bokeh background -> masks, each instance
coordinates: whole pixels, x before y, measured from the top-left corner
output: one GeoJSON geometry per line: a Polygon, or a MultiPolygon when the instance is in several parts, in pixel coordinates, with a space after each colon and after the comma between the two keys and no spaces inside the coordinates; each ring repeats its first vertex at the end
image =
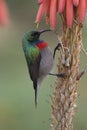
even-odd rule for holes
{"type": "MultiPolygon", "coordinates": [[[[55,77],[47,77],[43,82],[42,86],[39,91],[38,100],[39,100],[37,109],[35,109],[34,100],[34,91],[28,73],[27,67],[22,48],[22,42],[21,44],[22,36],[25,32],[36,28],[34,24],[36,14],[38,7],[37,1],[31,0],[6,0],[10,13],[10,17],[11,21],[9,27],[0,27],[0,130],[50,130],[50,123],[51,111],[50,102],[51,104],[50,96],[54,88],[55,77]]],[[[87,130],[87,73],[86,73],[81,80],[79,85],[78,92],[79,95],[77,101],[78,106],[76,110],[76,114],[74,120],[73,119],[74,126],[74,130],[78,130],[76,129],[83,130],[81,129],[87,130]]],[[[43,33],[42,38],[46,40],[49,44],[49,45],[52,49],[56,46],[58,42],[56,36],[52,33],[54,32],[51,32],[47,33],[43,33]]],[[[83,38],[84,48],[87,50],[87,17],[84,24],[83,33],[83,38]]],[[[87,56],[86,58],[84,54],[81,54],[81,70],[83,67],[87,62],[87,56]]],[[[40,25],[40,29],[44,29],[49,28],[44,23],[44,19],[43,19],[40,25]]],[[[57,60],[55,60],[55,64],[54,73],[56,69],[57,60]]],[[[58,24],[59,31],[61,30],[61,26],[59,25],[58,24]]]]}

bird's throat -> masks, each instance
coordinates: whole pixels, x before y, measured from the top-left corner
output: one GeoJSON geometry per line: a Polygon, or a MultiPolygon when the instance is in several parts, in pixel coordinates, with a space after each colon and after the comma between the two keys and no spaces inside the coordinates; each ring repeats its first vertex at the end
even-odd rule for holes
{"type": "Polygon", "coordinates": [[[48,46],[48,44],[44,41],[41,43],[37,43],[36,46],[41,50],[48,46]]]}

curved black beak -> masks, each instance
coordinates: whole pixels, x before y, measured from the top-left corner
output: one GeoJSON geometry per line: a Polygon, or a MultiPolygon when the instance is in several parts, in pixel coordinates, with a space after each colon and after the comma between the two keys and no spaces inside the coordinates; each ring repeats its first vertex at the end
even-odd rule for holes
{"type": "Polygon", "coordinates": [[[38,32],[41,34],[48,31],[53,31],[50,29],[46,29],[48,30],[42,30],[38,32]]]}

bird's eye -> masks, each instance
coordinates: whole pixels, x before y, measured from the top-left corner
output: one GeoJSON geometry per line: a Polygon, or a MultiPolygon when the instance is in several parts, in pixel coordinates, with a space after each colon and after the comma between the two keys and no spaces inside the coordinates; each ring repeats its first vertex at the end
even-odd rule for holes
{"type": "Polygon", "coordinates": [[[37,35],[37,32],[33,32],[35,33],[31,34],[32,37],[37,35]]]}
{"type": "Polygon", "coordinates": [[[35,32],[34,35],[37,35],[39,33],[35,32]]]}

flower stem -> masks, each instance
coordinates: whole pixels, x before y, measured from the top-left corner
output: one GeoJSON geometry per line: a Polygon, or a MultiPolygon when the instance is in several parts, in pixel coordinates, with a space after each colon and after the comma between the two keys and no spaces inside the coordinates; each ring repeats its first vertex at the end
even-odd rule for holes
{"type": "Polygon", "coordinates": [[[78,77],[79,73],[80,59],[80,55],[82,44],[82,26],[81,28],[80,24],[75,24],[74,22],[72,29],[69,28],[65,25],[64,25],[62,33],[62,37],[61,39],[63,47],[63,51],[61,48],[58,59],[58,73],[65,73],[66,77],[65,79],[61,78],[57,78],[56,81],[56,85],[55,89],[53,93],[52,100],[52,115],[51,130],[72,130],[73,128],[72,120],[75,113],[76,103],[77,95],[78,97],[77,90],[79,81],[77,77],[78,77]]]}

